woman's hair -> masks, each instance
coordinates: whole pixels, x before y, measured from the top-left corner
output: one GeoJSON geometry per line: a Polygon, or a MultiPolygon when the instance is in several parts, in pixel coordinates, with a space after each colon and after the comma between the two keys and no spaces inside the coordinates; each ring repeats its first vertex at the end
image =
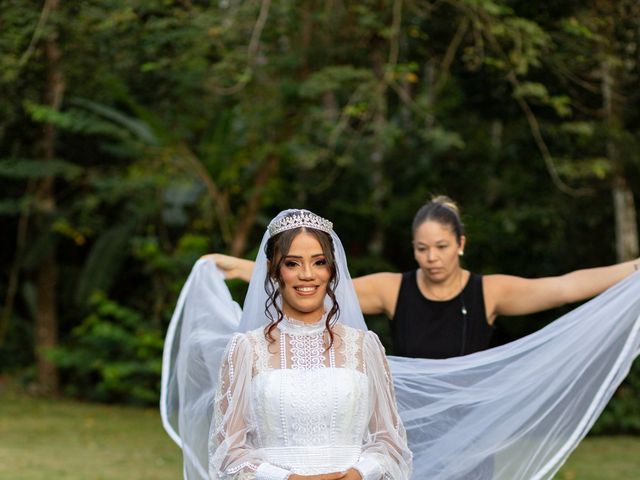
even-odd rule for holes
{"type": "Polygon", "coordinates": [[[265,306],[265,312],[270,322],[265,328],[265,335],[269,342],[275,341],[271,334],[272,330],[283,320],[284,314],[277,301],[281,293],[280,288],[282,281],[280,274],[281,267],[295,237],[303,231],[314,236],[320,244],[330,272],[330,276],[326,291],[332,302],[332,305],[326,317],[325,325],[328,331],[330,339],[329,347],[333,344],[334,334],[331,327],[339,313],[339,306],[336,299],[334,289],[338,281],[338,272],[335,260],[333,240],[329,234],[323,231],[307,227],[300,227],[286,230],[271,237],[266,243],[265,252],[270,265],[265,280],[265,288],[267,295],[265,306]],[[271,306],[276,312],[276,318],[272,315],[271,306]]]}
{"type": "Polygon", "coordinates": [[[421,207],[415,215],[412,225],[412,233],[414,236],[418,228],[427,221],[434,221],[446,226],[449,226],[454,233],[459,244],[464,233],[464,226],[460,218],[460,213],[457,204],[449,197],[443,195],[433,196],[430,201],[421,207]]]}

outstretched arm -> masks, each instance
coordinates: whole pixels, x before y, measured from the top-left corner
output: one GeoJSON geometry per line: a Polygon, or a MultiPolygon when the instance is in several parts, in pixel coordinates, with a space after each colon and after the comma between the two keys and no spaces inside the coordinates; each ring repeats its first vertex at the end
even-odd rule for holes
{"type": "Polygon", "coordinates": [[[203,255],[201,258],[213,261],[224,273],[226,279],[240,279],[249,282],[252,274],[255,262],[240,258],[217,253],[203,255]]]}
{"type": "Polygon", "coordinates": [[[353,279],[353,284],[363,313],[369,315],[384,314],[391,319],[394,315],[402,277],[401,273],[392,273],[385,272],[381,273],[376,273],[353,279]]]}
{"type": "Polygon", "coordinates": [[[587,299],[599,294],[619,281],[640,269],[640,259],[634,260],[609,266],[578,270],[560,276],[532,279],[506,275],[488,275],[484,277],[484,294],[488,320],[491,324],[498,315],[524,315],[587,299]]]}

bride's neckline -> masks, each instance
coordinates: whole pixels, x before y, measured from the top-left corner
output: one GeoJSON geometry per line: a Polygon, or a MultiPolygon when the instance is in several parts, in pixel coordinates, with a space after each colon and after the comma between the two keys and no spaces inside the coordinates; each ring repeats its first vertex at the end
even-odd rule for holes
{"type": "Polygon", "coordinates": [[[324,332],[326,320],[326,312],[317,322],[306,322],[285,316],[278,326],[283,333],[294,335],[316,335],[324,332]]]}

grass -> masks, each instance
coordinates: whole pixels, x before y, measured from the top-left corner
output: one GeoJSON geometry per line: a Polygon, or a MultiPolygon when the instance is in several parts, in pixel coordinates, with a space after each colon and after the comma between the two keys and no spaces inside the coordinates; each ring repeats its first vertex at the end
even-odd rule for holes
{"type": "MultiPolygon", "coordinates": [[[[0,480],[177,480],[182,478],[180,450],[163,431],[157,410],[90,404],[64,400],[50,400],[35,398],[9,391],[0,392],[0,480]]],[[[586,439],[572,455],[556,478],[560,480],[637,480],[640,476],[640,437],[595,437],[586,439]]]]}
{"type": "Polygon", "coordinates": [[[559,480],[640,480],[640,437],[618,436],[609,436],[607,437],[587,437],[573,453],[556,477],[559,480]]]}
{"type": "Polygon", "coordinates": [[[9,392],[3,392],[0,397],[0,479],[17,480],[176,480],[181,478],[181,451],[164,432],[157,410],[90,404],[61,400],[54,401],[34,398],[9,392]]]}

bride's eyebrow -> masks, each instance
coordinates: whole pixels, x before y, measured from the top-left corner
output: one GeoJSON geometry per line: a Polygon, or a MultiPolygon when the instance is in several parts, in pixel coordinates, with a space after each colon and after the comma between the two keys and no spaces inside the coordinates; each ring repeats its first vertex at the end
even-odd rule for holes
{"type": "MultiPolygon", "coordinates": [[[[298,255],[286,255],[284,258],[302,259],[303,257],[304,256],[298,255]]],[[[317,253],[310,256],[313,258],[325,256],[325,254],[323,253],[317,253]]]]}

